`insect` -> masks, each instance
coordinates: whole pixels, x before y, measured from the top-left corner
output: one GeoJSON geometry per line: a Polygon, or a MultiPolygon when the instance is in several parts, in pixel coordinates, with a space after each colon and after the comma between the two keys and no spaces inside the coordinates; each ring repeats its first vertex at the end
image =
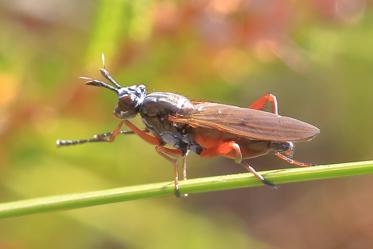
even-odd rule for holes
{"type": "Polygon", "coordinates": [[[178,159],[182,159],[182,171],[183,179],[187,180],[187,155],[191,151],[203,157],[209,157],[220,156],[232,159],[254,175],[259,180],[266,185],[274,187],[275,185],[263,177],[248,163],[248,159],[271,153],[290,164],[298,166],[310,166],[310,164],[293,160],[294,142],[307,141],[316,136],[320,131],[317,127],[292,118],[278,115],[277,98],[268,92],[246,108],[242,108],[230,105],[207,102],[192,101],[181,95],[167,92],[157,92],[147,93],[145,85],[140,84],[127,87],[123,87],[114,80],[104,66],[98,70],[111,84],[85,77],[81,77],[87,85],[105,88],[115,93],[118,98],[118,103],[114,110],[114,114],[120,121],[117,127],[111,132],[94,135],[92,138],[76,140],[57,140],[57,146],[64,146],[95,142],[113,142],[118,135],[136,134],[145,141],[155,146],[155,150],[163,157],[172,163],[174,170],[174,184],[176,196],[180,196],[179,186],[178,159]],[[140,129],[129,120],[140,114],[146,129],[140,129]],[[271,104],[271,112],[263,111],[267,103],[271,104]],[[127,126],[128,130],[122,130],[123,126],[127,126]]]}

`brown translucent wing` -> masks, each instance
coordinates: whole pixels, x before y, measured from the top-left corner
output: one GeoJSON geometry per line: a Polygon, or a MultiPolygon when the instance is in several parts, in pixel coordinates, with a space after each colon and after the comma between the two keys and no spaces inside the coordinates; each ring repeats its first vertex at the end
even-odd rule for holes
{"type": "Polygon", "coordinates": [[[195,111],[187,116],[181,116],[171,117],[170,119],[174,122],[187,124],[193,127],[201,127],[215,129],[242,137],[259,140],[280,141],[299,141],[311,139],[321,131],[318,128],[307,123],[291,118],[277,115],[272,113],[246,108],[243,108],[227,105],[206,102],[195,104],[195,111]]]}

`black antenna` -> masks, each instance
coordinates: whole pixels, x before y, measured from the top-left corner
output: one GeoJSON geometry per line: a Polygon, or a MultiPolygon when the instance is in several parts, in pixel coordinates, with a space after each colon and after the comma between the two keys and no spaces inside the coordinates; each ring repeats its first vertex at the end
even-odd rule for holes
{"type": "Polygon", "coordinates": [[[108,71],[104,68],[100,68],[99,70],[103,77],[104,77],[108,80],[118,89],[119,89],[123,87],[117,83],[111,76],[108,71]]]}
{"type": "Polygon", "coordinates": [[[117,89],[119,89],[123,87],[115,81],[111,76],[109,72],[106,70],[105,61],[105,56],[103,52],[102,51],[101,58],[103,67],[99,69],[99,70],[103,77],[110,81],[117,89]]]}
{"type": "Polygon", "coordinates": [[[92,79],[87,77],[80,77],[80,79],[85,80],[87,85],[95,86],[99,87],[103,87],[115,92],[115,93],[119,94],[119,92],[117,88],[115,88],[112,86],[108,84],[101,81],[92,79]]]}

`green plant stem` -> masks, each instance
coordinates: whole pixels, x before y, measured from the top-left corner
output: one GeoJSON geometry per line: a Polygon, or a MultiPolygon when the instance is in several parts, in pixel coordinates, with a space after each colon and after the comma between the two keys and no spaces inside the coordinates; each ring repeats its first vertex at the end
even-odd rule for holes
{"type": "MultiPolygon", "coordinates": [[[[117,188],[91,192],[53,196],[17,201],[0,204],[0,218],[17,216],[58,210],[79,208],[110,203],[133,200],[151,197],[173,195],[174,189],[172,181],[159,183],[117,188]]],[[[357,162],[336,164],[299,168],[281,169],[261,172],[269,181],[278,184],[316,180],[373,173],[373,161],[357,162]]],[[[254,176],[249,173],[200,178],[184,181],[180,181],[180,193],[197,193],[255,186],[262,185],[254,176]]]]}

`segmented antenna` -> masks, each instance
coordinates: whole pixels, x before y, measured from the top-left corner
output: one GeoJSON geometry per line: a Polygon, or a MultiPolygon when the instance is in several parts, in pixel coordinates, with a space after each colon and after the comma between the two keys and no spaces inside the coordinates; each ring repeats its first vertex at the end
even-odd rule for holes
{"type": "Polygon", "coordinates": [[[113,79],[110,74],[106,69],[105,60],[105,56],[103,51],[101,54],[101,58],[103,67],[99,69],[99,70],[103,77],[110,81],[117,89],[119,89],[123,87],[113,79]]]}
{"type": "Polygon", "coordinates": [[[87,85],[95,86],[99,87],[103,87],[115,92],[115,93],[119,94],[119,89],[124,88],[112,78],[110,74],[105,68],[105,57],[103,51],[101,55],[101,57],[103,66],[104,67],[99,69],[99,70],[102,76],[109,81],[112,85],[110,85],[104,82],[87,77],[80,77],[80,79],[85,80],[87,85]]]}
{"type": "Polygon", "coordinates": [[[115,93],[119,94],[119,93],[118,89],[113,87],[114,86],[108,85],[108,84],[101,81],[92,79],[87,77],[80,77],[80,79],[82,79],[86,81],[86,85],[96,86],[99,87],[103,87],[115,92],[115,93]]]}
{"type": "Polygon", "coordinates": [[[108,71],[104,68],[100,68],[99,70],[103,77],[110,81],[117,89],[119,89],[123,87],[117,83],[111,76],[108,71]]]}

